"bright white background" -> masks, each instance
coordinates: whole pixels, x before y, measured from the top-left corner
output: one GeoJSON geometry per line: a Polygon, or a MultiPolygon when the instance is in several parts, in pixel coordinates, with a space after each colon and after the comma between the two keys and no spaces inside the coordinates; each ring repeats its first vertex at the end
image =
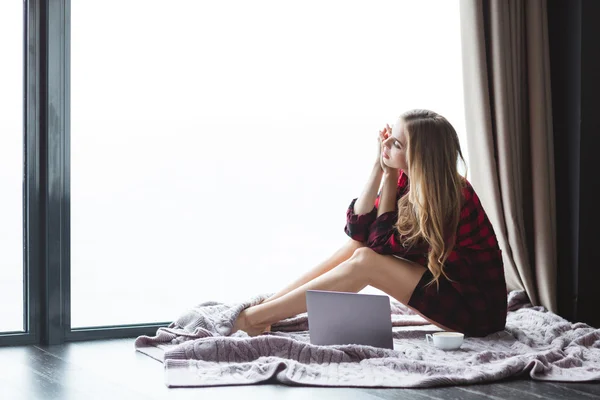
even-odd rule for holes
{"type": "Polygon", "coordinates": [[[23,331],[23,171],[23,34],[23,2],[1,0],[0,5],[0,145],[0,298],[0,331],[23,331]]]}
{"type": "MultiPolygon", "coordinates": [[[[170,321],[190,307],[204,301],[239,301],[259,293],[274,292],[331,254],[348,239],[343,231],[347,206],[360,193],[375,160],[377,131],[387,123],[393,124],[400,113],[412,108],[429,108],[447,117],[464,139],[464,122],[458,1],[441,0],[352,2],[346,1],[202,1],[106,0],[100,3],[71,0],[71,210],[72,323],[73,327],[170,321]]],[[[16,214],[20,193],[22,136],[17,124],[8,158],[3,157],[3,172],[20,185],[11,190],[15,206],[3,198],[2,216],[16,214]]],[[[22,263],[19,242],[15,240],[10,268],[20,273],[22,263]]],[[[20,67],[13,70],[1,63],[0,79],[22,79],[20,67]]],[[[10,107],[20,114],[22,105],[0,95],[3,115],[10,107]]],[[[21,221],[16,219],[9,231],[17,239],[21,221]]],[[[3,148],[8,131],[3,119],[3,148]]],[[[2,47],[10,36],[2,35],[2,47]]],[[[20,44],[18,34],[11,45],[20,44]]]]}

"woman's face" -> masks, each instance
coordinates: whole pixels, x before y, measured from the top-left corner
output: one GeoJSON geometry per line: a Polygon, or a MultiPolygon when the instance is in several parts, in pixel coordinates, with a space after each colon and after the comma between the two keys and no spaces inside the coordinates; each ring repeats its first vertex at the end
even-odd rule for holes
{"type": "Polygon", "coordinates": [[[392,129],[392,135],[384,142],[383,153],[383,158],[384,162],[387,166],[401,170],[408,174],[407,155],[407,143],[408,137],[404,129],[404,121],[399,117],[392,129]]]}

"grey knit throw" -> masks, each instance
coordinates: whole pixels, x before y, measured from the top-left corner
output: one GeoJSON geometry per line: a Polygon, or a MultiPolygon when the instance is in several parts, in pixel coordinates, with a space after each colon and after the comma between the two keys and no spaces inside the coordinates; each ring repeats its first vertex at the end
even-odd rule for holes
{"type": "Polygon", "coordinates": [[[135,340],[135,349],[164,363],[166,376],[165,381],[168,386],[206,386],[252,384],[272,379],[283,384],[358,387],[428,387],[452,384],[456,385],[497,380],[516,375],[525,374],[536,380],[561,381],[587,381],[600,379],[600,330],[581,322],[572,323],[540,306],[532,306],[523,290],[508,293],[509,310],[505,330],[482,338],[466,337],[460,350],[450,351],[440,350],[426,343],[425,334],[441,330],[400,303],[392,300],[392,320],[396,350],[384,349],[358,345],[318,346],[309,344],[307,317],[305,313],[282,321],[272,326],[272,332],[250,338],[243,330],[228,336],[237,315],[245,308],[259,303],[271,294],[259,295],[244,303],[226,304],[215,302],[205,302],[194,307],[165,328],[159,328],[155,337],[141,336],[135,340]]]}

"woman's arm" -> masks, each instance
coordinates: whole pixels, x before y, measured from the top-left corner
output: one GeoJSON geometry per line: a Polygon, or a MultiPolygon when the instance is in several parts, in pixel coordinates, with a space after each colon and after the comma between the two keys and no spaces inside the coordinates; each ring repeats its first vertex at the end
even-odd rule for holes
{"type": "Polygon", "coordinates": [[[385,172],[383,176],[382,191],[379,200],[380,201],[378,209],[377,216],[370,226],[366,245],[377,253],[384,254],[393,254],[403,257],[415,254],[422,254],[428,252],[428,245],[425,243],[419,243],[410,248],[404,248],[400,239],[401,239],[394,225],[398,219],[398,202],[401,197],[406,194],[407,188],[407,178],[404,174],[400,175],[398,171],[389,170],[385,172]]]}
{"type": "Polygon", "coordinates": [[[373,210],[378,191],[380,187],[383,174],[379,161],[373,165],[371,173],[363,190],[354,204],[354,212],[356,215],[367,214],[373,210]]]}
{"type": "Polygon", "coordinates": [[[352,200],[346,212],[346,223],[344,231],[349,237],[356,241],[364,243],[367,241],[370,226],[376,218],[376,204],[378,199],[377,194],[383,172],[377,164],[373,168],[366,184],[359,197],[352,200]]]}
{"type": "Polygon", "coordinates": [[[397,206],[398,183],[399,177],[399,171],[395,170],[393,170],[384,173],[382,177],[382,189],[380,197],[378,210],[377,213],[377,217],[381,216],[381,214],[391,211],[396,210],[397,206]]]}

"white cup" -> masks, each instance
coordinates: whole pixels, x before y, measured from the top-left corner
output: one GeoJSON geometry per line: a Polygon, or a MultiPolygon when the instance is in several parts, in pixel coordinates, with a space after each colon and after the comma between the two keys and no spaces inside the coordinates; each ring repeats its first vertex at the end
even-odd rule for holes
{"type": "Polygon", "coordinates": [[[457,332],[437,332],[433,334],[426,334],[426,340],[429,345],[430,343],[430,338],[432,341],[434,346],[440,349],[445,350],[454,350],[459,349],[462,344],[464,340],[464,334],[457,332]]]}

